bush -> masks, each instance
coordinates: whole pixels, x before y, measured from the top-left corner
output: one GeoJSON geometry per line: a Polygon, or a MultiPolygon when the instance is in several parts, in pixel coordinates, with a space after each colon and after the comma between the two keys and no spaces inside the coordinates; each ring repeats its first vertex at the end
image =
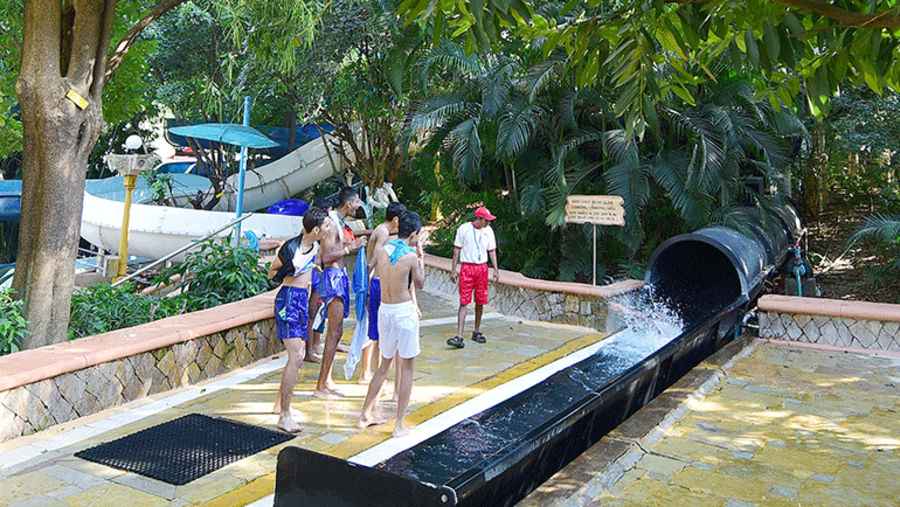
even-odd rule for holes
{"type": "Polygon", "coordinates": [[[101,284],[76,291],[72,298],[69,328],[69,340],[138,325],[155,320],[182,313],[186,306],[184,301],[179,298],[162,298],[146,295],[136,290],[135,284],[129,282],[117,287],[101,284]]]}
{"type": "Polygon", "coordinates": [[[28,334],[27,325],[28,323],[22,315],[22,302],[13,299],[14,290],[10,289],[0,291],[0,355],[10,354],[19,351],[19,345],[22,339],[28,334]]]}
{"type": "Polygon", "coordinates": [[[163,270],[153,283],[166,283],[172,276],[179,275],[181,280],[176,287],[182,291],[182,296],[186,298],[186,304],[188,311],[208,308],[254,296],[269,289],[269,281],[266,270],[258,265],[258,255],[256,251],[242,244],[232,247],[232,236],[225,239],[213,238],[202,243],[198,250],[187,254],[185,262],[163,270]]]}
{"type": "Polygon", "coordinates": [[[210,240],[203,243],[197,251],[188,254],[184,263],[163,270],[153,283],[162,283],[177,274],[182,277],[176,288],[181,289],[181,294],[169,297],[162,297],[146,295],[137,290],[133,283],[126,283],[118,287],[103,284],[84,289],[73,294],[69,335],[69,340],[138,325],[167,317],[208,308],[250,297],[269,289],[267,273],[258,266],[257,253],[243,244],[232,249],[229,237],[227,240],[210,240]]]}

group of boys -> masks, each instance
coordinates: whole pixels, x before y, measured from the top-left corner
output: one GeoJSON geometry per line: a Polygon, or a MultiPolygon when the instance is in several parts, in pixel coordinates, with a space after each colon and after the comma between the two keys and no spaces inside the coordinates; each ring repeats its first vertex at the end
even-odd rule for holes
{"type": "MultiPolygon", "coordinates": [[[[360,382],[369,385],[357,427],[364,428],[386,422],[373,416],[374,405],[391,365],[396,356],[395,398],[397,402],[397,413],[393,436],[400,437],[412,429],[403,423],[412,387],[414,358],[420,354],[419,321],[421,314],[416,303],[416,291],[424,287],[425,274],[420,236],[422,225],[420,217],[399,203],[391,203],[387,208],[385,222],[375,229],[368,240],[364,237],[356,238],[344,221],[354,216],[361,204],[357,192],[350,186],[339,191],[336,208],[330,211],[318,206],[310,207],[303,216],[304,233],[283,244],[269,272],[271,278],[282,285],[275,299],[275,320],[278,339],[284,344],[288,357],[283,373],[274,412],[279,415],[277,427],[292,434],[303,429],[294,419],[290,403],[301,361],[322,362],[313,397],[332,398],[341,396],[332,378],[334,357],[343,333],[343,321],[349,314],[350,283],[344,265],[344,257],[368,244],[367,270],[370,275],[368,292],[369,338],[376,344],[364,349],[360,382]],[[315,313],[320,297],[327,316],[327,326],[321,360],[314,356],[316,346],[311,315],[315,313]],[[378,366],[372,372],[372,356],[376,350],[380,352],[378,366]]],[[[476,265],[482,255],[475,247],[492,260],[497,280],[498,273],[493,233],[487,225],[495,218],[484,208],[478,208],[471,233],[463,225],[457,233],[451,276],[455,281],[457,260],[463,261],[459,276],[460,300],[458,335],[447,343],[459,348],[466,308],[474,291],[476,304],[474,341],[485,343],[479,330],[483,307],[487,298],[487,259],[482,260],[483,268],[476,265]],[[468,300],[464,301],[463,290],[468,291],[468,300]]]]}

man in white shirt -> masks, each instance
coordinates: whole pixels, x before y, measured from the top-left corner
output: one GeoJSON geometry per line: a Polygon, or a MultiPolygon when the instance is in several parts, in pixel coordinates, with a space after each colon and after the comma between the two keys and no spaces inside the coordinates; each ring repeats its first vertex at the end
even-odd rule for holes
{"type": "Polygon", "coordinates": [[[450,277],[454,283],[458,282],[460,300],[457,335],[447,341],[448,345],[458,348],[464,348],[463,331],[468,305],[471,301],[474,293],[475,305],[475,318],[474,329],[471,339],[478,343],[485,343],[486,339],[480,331],[483,307],[488,302],[488,258],[494,267],[493,281],[499,282],[499,270],[497,260],[495,235],[489,224],[496,218],[486,207],[481,206],[476,210],[474,220],[461,225],[457,230],[454,245],[450,277]],[[461,269],[457,273],[457,264],[461,264],[461,269]]]}

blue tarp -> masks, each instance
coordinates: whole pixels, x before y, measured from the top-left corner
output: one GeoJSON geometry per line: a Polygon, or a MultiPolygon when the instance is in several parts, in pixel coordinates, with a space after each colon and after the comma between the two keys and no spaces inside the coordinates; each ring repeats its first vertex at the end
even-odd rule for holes
{"type": "Polygon", "coordinates": [[[0,180],[0,221],[19,221],[21,212],[21,204],[22,180],[0,180]]]}
{"type": "Polygon", "coordinates": [[[345,379],[349,380],[353,375],[361,357],[362,351],[369,343],[368,332],[367,304],[368,278],[366,255],[366,247],[361,247],[358,251],[356,264],[353,271],[351,289],[355,295],[355,310],[357,322],[344,366],[345,379]]]}
{"type": "Polygon", "coordinates": [[[273,214],[295,216],[303,216],[309,207],[309,206],[305,201],[298,199],[289,199],[285,200],[279,201],[268,207],[267,214],[273,214]]]}

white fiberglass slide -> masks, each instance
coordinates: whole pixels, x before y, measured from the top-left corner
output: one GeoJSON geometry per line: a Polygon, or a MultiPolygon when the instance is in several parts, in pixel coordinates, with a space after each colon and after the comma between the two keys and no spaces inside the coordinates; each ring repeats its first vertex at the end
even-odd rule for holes
{"type": "MultiPolygon", "coordinates": [[[[234,211],[211,211],[137,204],[132,204],[129,222],[128,252],[130,256],[158,259],[226,225],[236,217],[234,211]]],[[[335,174],[321,138],[310,142],[279,159],[246,174],[244,201],[244,211],[261,209],[295,194],[335,174]]],[[[118,253],[124,206],[123,202],[100,198],[85,192],[80,236],[91,243],[109,252],[118,253]]],[[[278,215],[255,214],[241,223],[242,231],[253,231],[257,237],[286,237],[298,234],[303,226],[301,217],[278,215]]],[[[223,196],[219,209],[233,209],[237,197],[232,192],[223,196]]],[[[237,185],[237,175],[229,177],[229,185],[237,185]]],[[[172,260],[183,261],[184,253],[172,260]]],[[[334,162],[339,163],[339,157],[333,156],[334,162]]],[[[223,231],[223,236],[231,231],[223,231]]]]}

